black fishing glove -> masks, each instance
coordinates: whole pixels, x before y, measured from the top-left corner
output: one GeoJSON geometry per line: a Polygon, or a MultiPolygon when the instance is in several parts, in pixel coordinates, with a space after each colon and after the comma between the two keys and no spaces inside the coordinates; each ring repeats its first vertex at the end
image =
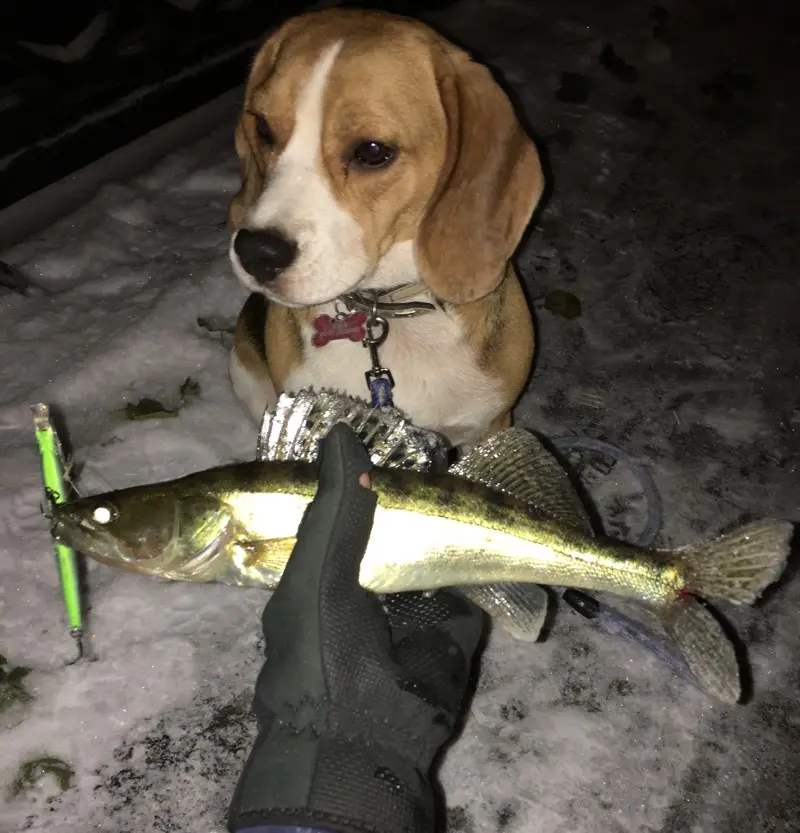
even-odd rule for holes
{"type": "MultiPolygon", "coordinates": [[[[260,730],[228,811],[231,832],[273,826],[299,826],[343,833],[427,833],[434,830],[434,801],[428,774],[438,750],[451,738],[467,689],[471,663],[482,632],[483,612],[462,597],[440,591],[430,599],[416,592],[387,596],[383,607],[378,597],[358,585],[360,564],[370,536],[377,495],[359,484],[359,476],[371,469],[369,458],[353,430],[337,423],[322,443],[318,492],[299,528],[296,546],[280,582],[262,615],[267,657],[257,682],[255,704],[260,730]]],[[[386,540],[387,549],[402,543],[386,540]]]]}

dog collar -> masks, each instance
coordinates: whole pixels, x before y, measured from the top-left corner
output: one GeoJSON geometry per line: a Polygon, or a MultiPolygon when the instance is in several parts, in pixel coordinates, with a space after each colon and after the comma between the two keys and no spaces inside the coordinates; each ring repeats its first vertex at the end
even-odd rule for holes
{"type": "Polygon", "coordinates": [[[378,350],[388,336],[390,318],[412,317],[444,308],[440,301],[434,298],[421,281],[380,290],[367,290],[345,294],[335,300],[336,317],[325,314],[318,315],[312,323],[314,331],[311,342],[314,347],[322,347],[334,340],[360,341],[363,346],[369,350],[371,367],[364,375],[371,397],[373,407],[383,410],[392,409],[394,381],[391,371],[379,361],[378,350]]]}
{"type": "Polygon", "coordinates": [[[384,318],[401,317],[410,317],[432,312],[438,309],[443,309],[442,305],[430,292],[422,282],[418,281],[385,289],[373,290],[364,290],[343,295],[338,299],[348,310],[365,312],[373,317],[377,315],[384,318]]]}

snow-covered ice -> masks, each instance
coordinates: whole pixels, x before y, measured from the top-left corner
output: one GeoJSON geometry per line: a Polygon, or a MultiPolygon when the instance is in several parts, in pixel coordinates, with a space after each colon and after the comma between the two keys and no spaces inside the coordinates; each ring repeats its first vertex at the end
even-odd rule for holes
{"type": "MultiPolygon", "coordinates": [[[[535,377],[518,410],[518,421],[552,436],[581,433],[622,446],[649,466],[664,500],[665,523],[659,544],[676,546],[760,515],[800,520],[800,343],[797,128],[787,71],[791,28],[776,2],[744,10],[746,28],[711,4],[597,4],[582,0],[467,0],[430,18],[502,70],[545,147],[554,188],[518,260],[537,311],[540,353],[535,377]],[[609,72],[599,60],[607,43],[639,74],[636,81],[609,72]],[[555,289],[580,299],[580,316],[560,317],[555,289]]],[[[160,479],[255,455],[255,431],[228,388],[227,333],[245,296],[226,262],[225,211],[239,181],[230,124],[217,124],[137,178],[106,184],[83,208],[0,255],[42,288],[38,294],[0,294],[0,655],[32,671],[22,682],[32,698],[0,712],[0,831],[223,831],[226,807],[254,731],[249,700],[262,653],[258,618],[267,595],[255,590],[162,582],[88,563],[91,645],[97,659],[67,666],[74,649],[64,623],[51,540],[40,511],[41,485],[29,405],[42,400],[61,409],[86,492],[160,479]],[[18,784],[24,762],[44,758],[62,759],[74,773],[67,788],[51,775],[18,784]],[[145,396],[181,410],[174,419],[127,421],[123,408],[145,396]],[[190,377],[200,390],[181,405],[180,385],[190,377]]],[[[789,580],[755,610],[721,607],[748,646],[754,681],[753,702],[733,709],[717,706],[647,654],[598,634],[562,607],[545,642],[527,646],[496,630],[490,638],[471,712],[440,773],[449,831],[551,833],[785,833],[798,830],[800,759],[800,585],[789,580]]],[[[629,483],[614,473],[588,476],[607,526],[622,531],[637,524],[629,483]]]]}

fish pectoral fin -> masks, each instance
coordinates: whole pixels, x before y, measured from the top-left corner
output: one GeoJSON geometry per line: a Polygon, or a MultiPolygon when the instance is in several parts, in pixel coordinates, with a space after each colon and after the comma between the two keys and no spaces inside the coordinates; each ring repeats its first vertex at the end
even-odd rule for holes
{"type": "Polygon", "coordinates": [[[451,473],[505,493],[537,509],[554,520],[576,526],[589,533],[593,532],[591,521],[578,493],[565,470],[554,455],[548,451],[537,437],[527,430],[517,427],[510,427],[493,435],[467,454],[450,469],[451,473]]]}
{"type": "Polygon", "coordinates": [[[296,543],[296,537],[290,537],[253,540],[239,539],[234,542],[234,546],[238,552],[242,567],[249,568],[256,566],[273,571],[281,575],[291,555],[296,543]]]}
{"type": "Polygon", "coordinates": [[[666,631],[676,643],[688,666],[703,690],[712,696],[726,703],[735,704],[739,702],[742,692],[739,666],[734,647],[721,625],[710,611],[694,597],[687,595],[676,599],[661,610],[661,619],[666,631]]]}
{"type": "Polygon", "coordinates": [[[483,585],[458,586],[454,589],[487,612],[505,631],[521,641],[534,642],[538,639],[547,616],[549,600],[547,592],[539,585],[512,582],[483,585]]]}

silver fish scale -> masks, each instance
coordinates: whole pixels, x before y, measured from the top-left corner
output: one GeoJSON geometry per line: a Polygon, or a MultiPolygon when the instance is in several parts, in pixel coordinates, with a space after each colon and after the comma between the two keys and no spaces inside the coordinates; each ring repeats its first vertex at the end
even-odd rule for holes
{"type": "Polygon", "coordinates": [[[420,471],[443,471],[447,469],[448,444],[438,433],[415,427],[402,412],[396,409],[382,411],[374,408],[367,401],[347,396],[332,390],[323,389],[318,392],[306,387],[296,393],[285,393],[280,396],[275,407],[265,412],[258,436],[256,458],[261,462],[288,461],[315,462],[319,454],[321,441],[336,422],[343,421],[352,428],[366,448],[374,465],[388,468],[409,469],[420,471]]]}

